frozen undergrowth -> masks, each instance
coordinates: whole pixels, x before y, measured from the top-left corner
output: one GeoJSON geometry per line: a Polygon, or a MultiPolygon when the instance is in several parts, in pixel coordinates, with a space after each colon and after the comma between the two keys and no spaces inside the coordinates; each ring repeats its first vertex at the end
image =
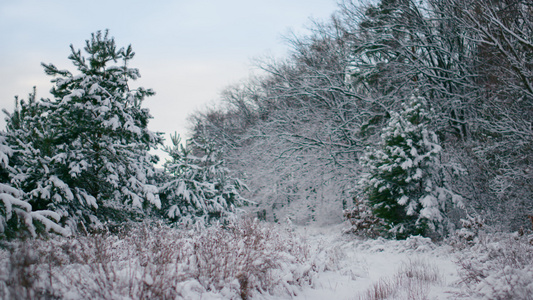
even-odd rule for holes
{"type": "Polygon", "coordinates": [[[119,234],[102,234],[73,238],[54,238],[4,244],[0,254],[0,299],[241,299],[342,299],[365,300],[392,299],[530,299],[533,289],[533,271],[531,237],[505,234],[493,235],[479,234],[471,240],[459,235],[446,243],[436,244],[427,238],[412,237],[405,240],[365,239],[342,233],[343,225],[323,227],[267,224],[248,219],[244,219],[230,225],[205,227],[200,225],[186,229],[174,229],[163,226],[142,225],[119,234]]]}
{"type": "Polygon", "coordinates": [[[497,233],[495,234],[481,234],[471,243],[470,247],[463,249],[459,252],[457,261],[465,294],[472,297],[476,296],[485,299],[533,299],[533,235],[521,234],[507,234],[497,233]]]}
{"type": "Polygon", "coordinates": [[[1,255],[0,299],[33,299],[37,298],[86,299],[246,299],[258,294],[267,294],[279,297],[291,297],[301,284],[309,282],[315,272],[311,263],[307,244],[293,233],[283,228],[248,219],[244,219],[232,224],[224,226],[196,226],[183,231],[162,226],[142,226],[117,235],[102,234],[73,238],[55,238],[13,243],[6,246],[1,255]]]}
{"type": "Polygon", "coordinates": [[[321,265],[328,267],[314,277],[313,285],[303,287],[303,292],[294,299],[345,299],[356,300],[393,299],[446,299],[460,290],[455,284],[459,279],[453,259],[452,247],[435,245],[429,238],[413,237],[403,240],[369,239],[357,238],[350,234],[341,234],[343,225],[332,228],[306,228],[304,232],[313,247],[323,248],[314,252],[324,258],[321,265]]]}
{"type": "Polygon", "coordinates": [[[303,287],[303,291],[296,299],[347,299],[354,300],[405,299],[533,299],[533,234],[500,233],[486,228],[480,229],[465,228],[443,242],[435,243],[428,238],[416,236],[403,240],[370,239],[338,234],[343,231],[341,225],[334,228],[312,228],[300,229],[316,250],[310,252],[328,259],[319,260],[325,268],[315,276],[312,285],[303,287]],[[465,236],[465,230],[471,233],[465,236]]]}

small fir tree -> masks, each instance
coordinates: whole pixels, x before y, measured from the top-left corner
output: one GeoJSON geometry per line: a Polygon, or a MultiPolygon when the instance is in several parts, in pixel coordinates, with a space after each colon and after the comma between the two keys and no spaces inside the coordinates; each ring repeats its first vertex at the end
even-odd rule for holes
{"type": "Polygon", "coordinates": [[[142,88],[130,89],[128,81],[140,78],[138,69],[128,68],[128,63],[135,56],[131,46],[117,49],[114,39],[106,32],[99,31],[86,41],[85,54],[71,46],[72,53],[69,58],[77,68],[78,74],[59,69],[51,64],[43,64],[46,74],[54,77],[51,93],[54,98],[37,101],[33,95],[27,103],[21,102],[13,114],[8,115],[7,137],[15,152],[15,168],[14,181],[25,193],[34,208],[54,210],[71,223],[98,223],[102,221],[119,221],[130,217],[148,204],[161,207],[156,186],[149,183],[158,158],[148,152],[161,144],[161,136],[147,129],[148,121],[151,117],[147,109],[140,107],[145,97],[155,94],[152,90],[142,88]]]}
{"type": "Polygon", "coordinates": [[[410,235],[423,235],[444,234],[450,225],[445,211],[450,208],[450,203],[461,206],[461,198],[445,187],[445,181],[442,175],[443,169],[439,159],[441,148],[438,142],[436,134],[429,129],[430,114],[425,108],[425,100],[421,97],[413,96],[408,103],[403,105],[403,110],[399,113],[393,112],[387,126],[383,129],[380,147],[376,149],[368,149],[361,161],[362,165],[368,168],[368,172],[359,183],[365,194],[374,214],[386,222],[390,231],[398,238],[404,238],[410,235]]]}
{"type": "Polygon", "coordinates": [[[174,221],[187,216],[214,218],[218,219],[234,212],[236,207],[248,202],[238,192],[245,187],[242,182],[230,176],[229,171],[224,165],[224,161],[221,157],[221,152],[217,150],[214,144],[201,137],[189,140],[186,146],[182,145],[179,135],[171,136],[173,147],[166,147],[165,151],[169,154],[170,158],[164,166],[167,177],[167,181],[160,189],[163,196],[167,217],[174,221]]]}

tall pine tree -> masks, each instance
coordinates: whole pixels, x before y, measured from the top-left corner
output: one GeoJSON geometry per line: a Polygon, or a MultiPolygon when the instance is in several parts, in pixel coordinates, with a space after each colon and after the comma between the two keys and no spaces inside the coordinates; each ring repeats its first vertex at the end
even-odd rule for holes
{"type": "Polygon", "coordinates": [[[130,89],[129,82],[140,77],[138,69],[128,67],[128,63],[135,56],[131,47],[117,48],[114,39],[105,32],[97,31],[87,42],[83,53],[72,46],[69,58],[77,68],[78,74],[56,68],[53,64],[43,64],[46,74],[53,76],[52,99],[30,100],[26,103],[21,102],[13,114],[8,115],[7,136],[15,151],[15,169],[14,180],[29,198],[29,202],[36,208],[53,210],[73,225],[80,222],[92,224],[110,220],[120,221],[130,217],[148,204],[161,207],[157,188],[149,182],[158,158],[148,152],[163,142],[160,134],[149,131],[147,127],[150,117],[149,110],[141,107],[143,100],[155,93],[150,89],[130,89]]]}

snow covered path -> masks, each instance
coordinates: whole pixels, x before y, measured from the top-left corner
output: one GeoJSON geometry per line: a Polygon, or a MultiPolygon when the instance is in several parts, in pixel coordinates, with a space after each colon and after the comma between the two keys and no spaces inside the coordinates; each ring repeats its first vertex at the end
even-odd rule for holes
{"type": "Polygon", "coordinates": [[[317,300],[322,299],[369,299],[365,296],[376,283],[384,283],[390,287],[394,293],[389,299],[404,299],[415,293],[415,299],[457,299],[459,289],[454,285],[459,279],[453,254],[447,246],[437,246],[428,239],[417,237],[402,241],[386,240],[382,239],[372,240],[365,240],[359,239],[352,235],[342,233],[343,224],[325,227],[299,227],[295,228],[308,242],[313,248],[314,260],[319,265],[324,267],[323,272],[319,272],[309,286],[305,286],[293,299],[317,300]],[[433,282],[418,284],[397,283],[399,272],[408,272],[420,265],[429,273],[438,273],[438,279],[433,282]]]}

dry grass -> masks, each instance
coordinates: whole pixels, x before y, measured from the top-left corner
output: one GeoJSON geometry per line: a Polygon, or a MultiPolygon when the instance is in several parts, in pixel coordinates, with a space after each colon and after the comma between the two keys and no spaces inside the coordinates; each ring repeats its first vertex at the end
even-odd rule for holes
{"type": "Polygon", "coordinates": [[[365,293],[359,296],[359,300],[375,300],[394,299],[417,300],[423,300],[428,299],[429,290],[431,285],[442,283],[441,276],[436,266],[423,260],[410,260],[406,263],[402,264],[398,271],[393,277],[387,278],[382,278],[371,286],[365,293]]]}
{"type": "Polygon", "coordinates": [[[379,300],[386,299],[392,296],[395,292],[397,287],[397,283],[393,279],[385,278],[381,278],[368,289],[365,294],[359,297],[360,300],[379,300]]]}

